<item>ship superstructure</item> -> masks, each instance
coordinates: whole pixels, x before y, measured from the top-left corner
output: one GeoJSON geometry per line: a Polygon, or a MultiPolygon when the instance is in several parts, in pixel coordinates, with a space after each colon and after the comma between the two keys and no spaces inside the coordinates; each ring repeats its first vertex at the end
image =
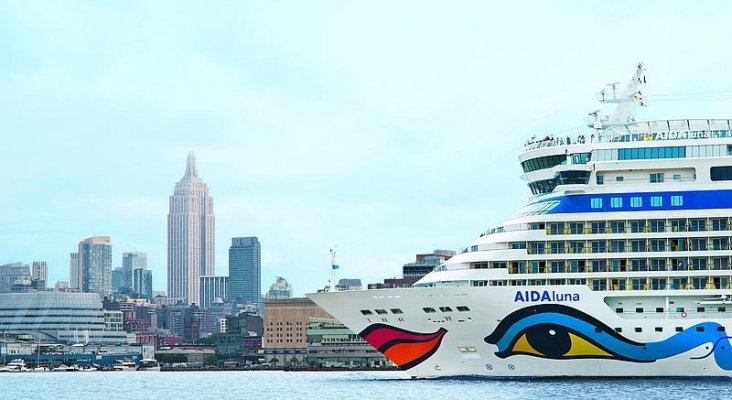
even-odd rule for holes
{"type": "Polygon", "coordinates": [[[549,135],[528,141],[519,157],[524,179],[532,194],[528,204],[498,226],[480,235],[474,242],[410,288],[312,294],[311,298],[414,377],[453,375],[522,376],[732,376],[732,350],[727,331],[732,328],[732,271],[730,267],[732,225],[732,121],[716,119],[635,121],[633,107],[643,103],[644,67],[640,65],[620,95],[615,84],[597,96],[601,101],[618,104],[611,118],[592,112],[588,131],[576,137],[556,137],[549,135]]]}

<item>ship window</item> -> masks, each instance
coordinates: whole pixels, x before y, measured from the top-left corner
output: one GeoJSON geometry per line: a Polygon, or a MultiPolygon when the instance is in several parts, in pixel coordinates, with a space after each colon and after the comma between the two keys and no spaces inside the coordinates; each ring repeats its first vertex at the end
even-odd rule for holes
{"type": "Polygon", "coordinates": [[[434,308],[430,307],[424,307],[423,310],[425,313],[434,313],[437,311],[434,308]]]}
{"type": "Polygon", "coordinates": [[[679,174],[674,174],[673,176],[673,180],[676,181],[680,181],[681,179],[681,175],[679,174]]]}
{"type": "Polygon", "coordinates": [[[651,173],[649,179],[650,179],[650,183],[660,183],[664,182],[664,173],[660,172],[662,173],[651,173]]]}
{"type": "Polygon", "coordinates": [[[642,332],[642,328],[640,327],[635,327],[635,332],[639,333],[642,332]]]}
{"type": "Polygon", "coordinates": [[[677,307],[676,310],[676,312],[681,313],[683,313],[685,311],[684,307],[677,307]]]}
{"type": "Polygon", "coordinates": [[[630,200],[630,206],[634,208],[637,208],[642,207],[642,197],[631,197],[630,200]]]}
{"type": "Polygon", "coordinates": [[[572,164],[587,164],[591,159],[591,153],[578,153],[576,154],[571,154],[572,164]]]}
{"type": "Polygon", "coordinates": [[[622,328],[618,327],[616,327],[615,330],[617,333],[621,333],[622,332],[622,328]]]}
{"type": "Polygon", "coordinates": [[[718,332],[723,332],[725,331],[725,327],[723,326],[718,326],[717,329],[718,332]]]}
{"type": "Polygon", "coordinates": [[[373,313],[369,310],[362,310],[360,311],[362,315],[372,315],[373,313]]]}
{"type": "Polygon", "coordinates": [[[679,195],[675,195],[677,196],[671,196],[671,205],[674,206],[682,206],[683,204],[683,196],[679,195]]]}
{"type": "Polygon", "coordinates": [[[383,309],[376,309],[375,312],[379,315],[383,315],[387,314],[387,311],[383,309]]]}
{"type": "Polygon", "coordinates": [[[556,180],[553,178],[549,179],[541,180],[529,183],[528,185],[533,195],[535,195],[552,192],[557,184],[556,180]]]}
{"type": "Polygon", "coordinates": [[[726,312],[726,307],[722,306],[718,307],[718,312],[726,312]]]}
{"type": "Polygon", "coordinates": [[[636,308],[636,313],[643,313],[644,311],[644,309],[642,308],[636,308]]]}
{"type": "Polygon", "coordinates": [[[556,184],[560,185],[579,184],[587,184],[589,181],[590,171],[561,171],[555,174],[556,184]]]}
{"type": "Polygon", "coordinates": [[[701,313],[705,312],[705,307],[697,307],[697,312],[701,313]]]}
{"type": "Polygon", "coordinates": [[[599,185],[603,185],[604,183],[604,175],[598,175],[600,174],[596,175],[596,183],[599,185]]]}
{"type": "Polygon", "coordinates": [[[470,249],[471,252],[475,252],[478,251],[478,245],[472,245],[470,249]]]}
{"type": "Polygon", "coordinates": [[[650,159],[675,158],[685,158],[686,154],[686,148],[682,146],[676,146],[674,147],[644,148],[642,149],[637,148],[627,149],[618,149],[618,160],[650,159]]]}
{"type": "Polygon", "coordinates": [[[459,312],[465,312],[470,311],[469,307],[465,306],[458,306],[456,307],[459,312]]]}
{"type": "Polygon", "coordinates": [[[523,169],[525,173],[531,172],[537,170],[549,168],[562,164],[566,164],[566,155],[555,155],[549,156],[536,158],[525,161],[521,163],[523,169]]]}
{"type": "Polygon", "coordinates": [[[704,332],[704,327],[702,326],[697,326],[696,328],[696,332],[704,332]]]}
{"type": "Polygon", "coordinates": [[[662,307],[657,307],[656,310],[657,313],[662,313],[664,312],[664,308],[662,307]]]}
{"type": "Polygon", "coordinates": [[[450,307],[442,306],[444,307],[439,307],[439,310],[442,312],[451,312],[453,311],[450,307]]]}
{"type": "Polygon", "coordinates": [[[661,327],[655,327],[655,332],[662,332],[663,330],[663,328],[661,327]]]}
{"type": "Polygon", "coordinates": [[[617,308],[615,309],[616,313],[623,313],[623,308],[617,308]]]}
{"type": "Polygon", "coordinates": [[[390,310],[392,314],[403,314],[403,311],[401,309],[397,308],[394,308],[390,310]]]}
{"type": "Polygon", "coordinates": [[[618,197],[614,197],[612,198],[611,199],[611,208],[622,208],[623,200],[622,198],[618,197]]]}
{"type": "Polygon", "coordinates": [[[620,182],[624,181],[624,177],[622,176],[616,176],[616,179],[614,179],[618,182],[620,182]]]}
{"type": "Polygon", "coordinates": [[[677,327],[675,328],[676,332],[682,332],[683,330],[683,328],[681,327],[677,327]]]}
{"type": "Polygon", "coordinates": [[[595,331],[595,333],[602,333],[602,329],[601,328],[597,328],[596,326],[595,331]]]}
{"type": "Polygon", "coordinates": [[[661,207],[663,204],[663,198],[660,196],[652,196],[650,200],[651,206],[652,207],[661,207]]]}
{"type": "Polygon", "coordinates": [[[592,198],[591,201],[591,208],[595,209],[602,208],[602,198],[592,198]]]}
{"type": "Polygon", "coordinates": [[[722,166],[720,167],[711,167],[710,173],[712,181],[721,181],[732,180],[732,166],[722,166]]]}

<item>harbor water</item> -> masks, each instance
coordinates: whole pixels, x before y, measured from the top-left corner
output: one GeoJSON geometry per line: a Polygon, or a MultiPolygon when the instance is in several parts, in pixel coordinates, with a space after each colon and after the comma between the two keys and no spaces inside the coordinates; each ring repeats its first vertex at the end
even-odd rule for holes
{"type": "Polygon", "coordinates": [[[472,378],[425,380],[412,380],[400,372],[328,372],[233,371],[229,372],[103,372],[81,373],[0,373],[0,382],[4,399],[82,399],[86,400],[131,399],[167,400],[178,399],[316,399],[320,400],[415,399],[425,400],[468,399],[667,399],[732,399],[732,379],[529,379],[497,380],[472,378]]]}

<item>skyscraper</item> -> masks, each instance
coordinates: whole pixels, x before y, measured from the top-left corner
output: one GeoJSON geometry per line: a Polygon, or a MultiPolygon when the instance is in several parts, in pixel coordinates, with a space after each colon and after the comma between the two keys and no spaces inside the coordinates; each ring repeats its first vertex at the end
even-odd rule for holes
{"type": "Polygon", "coordinates": [[[133,278],[133,271],[136,269],[140,269],[147,270],[147,253],[143,252],[125,252],[122,256],[122,270],[123,278],[120,289],[133,289],[134,285],[133,278]]]}
{"type": "Polygon", "coordinates": [[[292,287],[285,278],[281,277],[277,277],[276,281],[271,285],[269,290],[266,295],[266,299],[288,299],[292,297],[292,293],[293,291],[292,287]]]}
{"type": "Polygon", "coordinates": [[[48,267],[46,261],[34,261],[32,264],[32,277],[33,281],[37,282],[36,286],[40,288],[44,288],[47,286],[48,274],[48,267]]]}
{"type": "Polygon", "coordinates": [[[213,211],[213,200],[208,194],[208,189],[206,185],[198,175],[194,156],[191,152],[188,156],[185,175],[175,186],[174,192],[169,201],[168,228],[168,294],[169,298],[183,301],[188,304],[199,301],[200,276],[214,276],[214,231],[215,221],[213,211]]]}
{"type": "Polygon", "coordinates": [[[91,293],[96,293],[103,297],[111,294],[112,290],[111,283],[112,257],[111,238],[108,236],[98,236],[88,238],[80,242],[78,248],[78,258],[81,287],[80,288],[82,292],[91,293]]]}
{"type": "Polygon", "coordinates": [[[225,300],[228,293],[228,277],[224,276],[200,276],[200,298],[199,305],[203,308],[208,308],[218,299],[225,300]]]}
{"type": "Polygon", "coordinates": [[[232,244],[229,250],[229,293],[227,297],[228,300],[253,303],[261,310],[262,301],[261,298],[261,248],[260,243],[257,237],[241,237],[237,238],[232,238],[232,244]]]}
{"type": "Polygon", "coordinates": [[[113,268],[111,275],[111,284],[113,293],[119,293],[123,291],[125,287],[124,282],[124,273],[122,268],[113,268]]]}
{"type": "Polygon", "coordinates": [[[70,261],[69,265],[70,269],[69,276],[69,287],[73,289],[81,289],[82,284],[80,279],[81,277],[79,261],[79,252],[75,252],[70,254],[70,261]]]}
{"type": "Polygon", "coordinates": [[[148,270],[144,268],[135,268],[133,271],[133,285],[132,290],[136,293],[141,297],[143,297],[149,300],[152,300],[152,271],[148,270]]]}

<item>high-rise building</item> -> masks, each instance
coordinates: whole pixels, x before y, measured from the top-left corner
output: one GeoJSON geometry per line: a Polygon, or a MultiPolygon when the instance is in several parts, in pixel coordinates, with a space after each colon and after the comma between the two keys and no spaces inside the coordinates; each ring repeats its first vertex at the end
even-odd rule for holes
{"type": "Polygon", "coordinates": [[[3,293],[17,291],[26,291],[30,289],[31,283],[31,275],[29,266],[20,262],[9,264],[0,266],[0,293],[3,293]]]}
{"type": "Polygon", "coordinates": [[[135,268],[133,271],[133,285],[132,290],[139,296],[151,300],[153,296],[152,295],[152,271],[145,268],[135,268]]]}
{"type": "Polygon", "coordinates": [[[32,264],[32,279],[34,283],[36,288],[46,288],[47,284],[48,276],[48,267],[46,261],[34,261],[32,264]]]}
{"type": "Polygon", "coordinates": [[[261,248],[260,243],[257,237],[241,237],[237,238],[232,238],[232,244],[229,250],[229,291],[226,299],[239,302],[249,302],[257,306],[261,310],[262,301],[261,296],[261,248]]]}
{"type": "Polygon", "coordinates": [[[199,305],[203,308],[209,308],[217,299],[224,300],[226,299],[228,287],[228,277],[224,276],[200,276],[200,296],[199,305]]]}
{"type": "Polygon", "coordinates": [[[122,284],[120,288],[121,290],[125,289],[133,289],[134,284],[133,279],[133,271],[138,268],[147,269],[147,253],[143,252],[125,252],[122,256],[122,269],[123,277],[122,284]]]}
{"type": "Polygon", "coordinates": [[[70,288],[75,289],[81,289],[82,284],[81,283],[81,277],[79,261],[78,252],[73,252],[75,253],[70,253],[70,261],[69,265],[70,269],[69,278],[69,284],[70,288]]]}
{"type": "Polygon", "coordinates": [[[48,273],[48,267],[46,261],[34,261],[32,264],[32,279],[36,280],[40,280],[47,281],[48,273]]]}
{"type": "Polygon", "coordinates": [[[266,299],[287,299],[292,297],[292,293],[293,291],[292,287],[286,279],[282,277],[277,277],[276,281],[271,285],[269,290],[265,296],[266,299]]]}
{"type": "Polygon", "coordinates": [[[215,222],[213,210],[213,199],[209,196],[207,186],[198,175],[194,155],[189,153],[185,174],[175,186],[174,192],[169,201],[168,228],[168,262],[167,266],[168,288],[168,296],[172,299],[181,300],[188,304],[199,301],[200,276],[214,276],[214,228],[215,222]]]}
{"type": "Polygon", "coordinates": [[[124,273],[122,268],[114,268],[112,271],[111,280],[111,284],[113,293],[119,293],[123,291],[124,285],[124,273]]]}
{"type": "Polygon", "coordinates": [[[88,238],[80,242],[78,248],[79,271],[81,276],[81,291],[87,293],[97,293],[100,297],[109,296],[112,292],[111,278],[112,266],[112,255],[111,238],[108,236],[98,236],[88,238]]]}

